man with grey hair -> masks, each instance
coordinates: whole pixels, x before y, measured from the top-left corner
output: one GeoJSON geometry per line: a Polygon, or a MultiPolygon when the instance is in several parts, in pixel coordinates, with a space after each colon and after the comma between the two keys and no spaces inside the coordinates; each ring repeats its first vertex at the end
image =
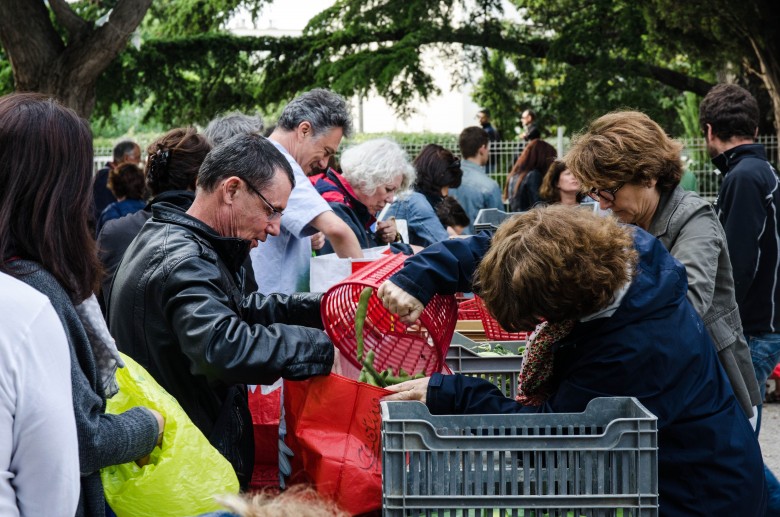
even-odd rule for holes
{"type": "Polygon", "coordinates": [[[267,294],[274,293],[290,294],[309,290],[309,273],[312,250],[310,237],[318,231],[323,233],[339,257],[361,258],[363,254],[356,236],[347,224],[332,211],[328,204],[317,192],[306,176],[313,170],[326,170],[329,158],[335,154],[343,137],[351,133],[351,122],[346,102],[341,96],[324,89],[315,89],[301,95],[289,103],[284,109],[273,132],[269,138],[288,161],[294,172],[296,181],[278,236],[263,243],[250,253],[260,292],[267,294]]]}
{"type": "Polygon", "coordinates": [[[323,331],[320,315],[321,295],[307,294],[265,296],[244,291],[241,265],[252,246],[279,232],[280,220],[295,182],[289,163],[270,141],[259,135],[242,134],[224,142],[208,153],[198,173],[195,201],[187,211],[163,201],[152,206],[152,216],[128,248],[117,271],[108,306],[109,327],[121,350],[137,360],[181,405],[198,428],[232,464],[244,489],[248,484],[253,470],[254,445],[245,384],[271,384],[279,378],[298,380],[329,373],[334,359],[333,345],[323,331]]]}
{"type": "Polygon", "coordinates": [[[219,115],[210,121],[203,133],[205,137],[209,140],[212,146],[216,146],[228,139],[239,134],[262,134],[264,127],[263,119],[258,115],[249,115],[236,111],[228,113],[219,115]]]}

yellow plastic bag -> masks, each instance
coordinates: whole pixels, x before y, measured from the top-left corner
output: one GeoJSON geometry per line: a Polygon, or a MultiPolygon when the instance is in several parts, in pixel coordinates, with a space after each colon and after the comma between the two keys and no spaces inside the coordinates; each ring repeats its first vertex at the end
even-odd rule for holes
{"type": "Polygon", "coordinates": [[[150,515],[158,517],[179,517],[215,511],[222,507],[213,500],[215,495],[239,492],[239,485],[236,475],[231,465],[209,442],[201,432],[192,422],[175,399],[170,395],[138,364],[129,357],[122,354],[126,367],[118,370],[116,377],[121,391],[107,401],[107,413],[117,414],[137,406],[144,406],[158,411],[165,417],[165,430],[162,445],[153,450],[149,464],[141,468],[134,462],[107,467],[100,471],[106,500],[118,517],[132,517],[150,515]]]}

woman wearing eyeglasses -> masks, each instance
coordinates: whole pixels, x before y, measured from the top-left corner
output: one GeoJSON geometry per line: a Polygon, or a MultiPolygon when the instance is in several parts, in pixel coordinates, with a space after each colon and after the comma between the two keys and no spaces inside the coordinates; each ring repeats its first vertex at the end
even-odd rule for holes
{"type": "Polygon", "coordinates": [[[685,190],[679,185],[683,172],[681,157],[682,145],[668,137],[660,126],[643,113],[626,111],[607,114],[592,122],[585,133],[577,136],[564,159],[569,169],[604,210],[609,209],[621,222],[639,226],[659,239],[672,255],[685,266],[688,279],[687,297],[704,322],[741,407],[749,418],[753,418],[755,406],[761,403],[759,390],[736,303],[732,271],[725,234],[711,205],[696,194],[685,190]]]}
{"type": "Polygon", "coordinates": [[[415,321],[433,294],[475,290],[503,328],[513,331],[536,329],[527,343],[515,401],[488,380],[470,376],[438,374],[390,386],[388,400],[418,400],[424,402],[432,414],[578,413],[597,397],[633,396],[658,418],[658,489],[660,516],[765,516],[767,496],[759,444],[731,389],[702,322],[686,298],[686,276],[683,268],[656,238],[639,228],[621,224],[614,219],[558,204],[517,214],[499,227],[492,239],[484,232],[472,237],[438,243],[407,259],[403,267],[379,288],[377,295],[404,322],[415,321]]]}
{"type": "MultiPolygon", "coordinates": [[[[366,249],[389,243],[398,251],[410,254],[412,251],[408,244],[396,243],[398,239],[397,227],[393,219],[377,220],[376,216],[387,204],[392,203],[397,194],[405,192],[415,180],[416,172],[404,150],[394,141],[384,138],[367,141],[346,149],[340,158],[341,174],[330,167],[326,172],[308,177],[312,184],[333,210],[355,233],[361,248],[366,249]]],[[[330,242],[326,241],[319,254],[328,254],[335,252],[330,242]]]]}
{"type": "Polygon", "coordinates": [[[437,216],[436,209],[441,201],[447,196],[450,188],[460,187],[463,173],[460,166],[460,161],[448,150],[437,144],[429,144],[424,147],[413,163],[418,175],[412,193],[394,202],[388,210],[388,215],[407,221],[410,244],[424,247],[449,238],[451,234],[437,216]]]}

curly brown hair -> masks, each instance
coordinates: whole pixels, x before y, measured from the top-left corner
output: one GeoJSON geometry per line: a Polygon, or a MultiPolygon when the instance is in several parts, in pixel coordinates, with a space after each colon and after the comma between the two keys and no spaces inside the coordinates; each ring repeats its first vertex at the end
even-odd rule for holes
{"type": "Polygon", "coordinates": [[[681,158],[682,144],[668,137],[661,127],[644,113],[633,111],[619,111],[606,114],[591,122],[586,132],[575,137],[564,160],[568,168],[582,184],[584,189],[597,188],[613,188],[626,183],[648,186],[654,178],[657,182],[655,187],[661,192],[672,191],[682,179],[683,169],[681,158]]]}
{"type": "Polygon", "coordinates": [[[607,306],[612,300],[617,290],[629,280],[637,259],[631,227],[619,224],[616,219],[558,204],[533,209],[515,216],[502,224],[496,232],[489,250],[482,260],[475,274],[474,288],[483,299],[488,310],[505,329],[512,331],[532,330],[540,321],[560,322],[566,320],[578,320],[607,306]]]}

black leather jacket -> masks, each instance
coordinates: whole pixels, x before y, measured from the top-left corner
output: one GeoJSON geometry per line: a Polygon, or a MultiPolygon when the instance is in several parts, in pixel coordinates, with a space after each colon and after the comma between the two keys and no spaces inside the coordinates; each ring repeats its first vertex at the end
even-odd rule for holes
{"type": "Polygon", "coordinates": [[[245,399],[244,384],[271,384],[280,377],[296,380],[329,373],[334,357],[333,345],[322,329],[319,294],[270,295],[242,292],[242,263],[250,250],[248,241],[220,236],[210,227],[171,204],[162,202],[152,206],[152,215],[127,250],[117,271],[108,306],[110,329],[120,349],[142,364],[166,390],[177,399],[194,423],[232,463],[244,486],[252,472],[253,452],[251,421],[245,399]]]}

